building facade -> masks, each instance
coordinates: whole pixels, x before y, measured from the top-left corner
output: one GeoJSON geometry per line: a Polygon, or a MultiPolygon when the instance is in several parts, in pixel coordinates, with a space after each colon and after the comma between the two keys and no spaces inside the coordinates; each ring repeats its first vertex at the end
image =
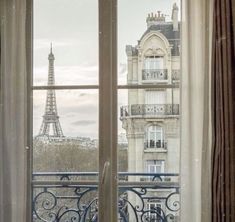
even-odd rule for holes
{"type": "MultiPolygon", "coordinates": [[[[136,46],[127,45],[126,49],[128,68],[127,80],[129,85],[137,85],[142,87],[139,89],[128,89],[128,105],[121,108],[121,120],[127,136],[128,142],[128,172],[159,173],[179,173],[180,144],[179,137],[179,116],[180,112],[179,108],[180,100],[179,92],[180,70],[180,24],[178,15],[179,11],[178,7],[175,3],[173,6],[171,21],[166,21],[166,16],[159,11],[155,14],[149,14],[146,20],[147,24],[147,29],[138,42],[136,46]]],[[[161,215],[161,208],[163,211],[168,210],[161,207],[166,205],[159,200],[152,200],[146,205],[149,209],[153,208],[158,209],[161,215]]],[[[165,196],[169,190],[164,189],[155,195],[161,197],[165,196]]],[[[151,221],[159,221],[156,214],[152,214],[151,221]]],[[[163,181],[177,182],[165,177],[163,181]]],[[[131,178],[140,181],[145,179],[138,177],[131,178]]],[[[128,198],[134,198],[130,194],[128,198]]]]}

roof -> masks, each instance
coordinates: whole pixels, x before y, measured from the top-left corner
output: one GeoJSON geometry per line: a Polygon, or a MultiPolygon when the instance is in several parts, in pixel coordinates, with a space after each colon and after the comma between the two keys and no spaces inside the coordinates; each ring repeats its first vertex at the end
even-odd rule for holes
{"type": "Polygon", "coordinates": [[[162,33],[168,40],[171,45],[173,46],[172,49],[172,56],[179,56],[180,54],[179,47],[180,49],[180,25],[179,23],[179,27],[178,31],[173,31],[173,24],[171,23],[160,23],[162,24],[152,25],[145,31],[145,32],[142,36],[140,40],[141,41],[145,35],[152,31],[158,31],[162,33]]]}

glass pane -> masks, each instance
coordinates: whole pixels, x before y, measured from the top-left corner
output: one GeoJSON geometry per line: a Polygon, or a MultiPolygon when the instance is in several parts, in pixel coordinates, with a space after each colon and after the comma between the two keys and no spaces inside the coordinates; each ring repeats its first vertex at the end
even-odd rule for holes
{"type": "MultiPolygon", "coordinates": [[[[128,90],[119,90],[118,94],[119,118],[118,124],[119,152],[118,158],[119,168],[119,180],[124,181],[128,181],[129,185],[123,185],[119,187],[120,197],[119,201],[125,205],[126,213],[119,217],[127,217],[129,218],[137,216],[130,205],[140,206],[143,211],[138,212],[138,219],[143,213],[147,222],[150,214],[144,213],[147,209],[149,202],[147,197],[158,202],[164,206],[163,210],[172,209],[165,211],[163,215],[167,215],[174,212],[174,218],[179,219],[179,210],[178,206],[179,194],[179,169],[180,151],[179,122],[180,118],[179,105],[179,89],[164,89],[166,96],[166,100],[165,104],[159,103],[152,104],[147,101],[145,95],[148,89],[130,89],[128,90]],[[142,187],[146,188],[146,194],[136,195],[135,191],[141,192],[142,187]],[[157,189],[155,185],[163,185],[165,189],[157,189]],[[166,206],[166,202],[167,197],[173,197],[169,201],[166,206]],[[120,170],[120,167],[124,162],[126,167],[120,170]],[[133,184],[130,190],[131,183],[133,184]],[[173,204],[175,201],[176,205],[173,204]]],[[[119,211],[124,209],[120,207],[119,211]]],[[[158,91],[159,89],[152,89],[158,91]]]]}
{"type": "Polygon", "coordinates": [[[97,216],[98,208],[97,194],[98,186],[98,90],[59,90],[55,91],[51,90],[45,91],[34,91],[33,97],[34,101],[33,106],[33,131],[34,135],[33,140],[33,221],[89,221],[97,216]]]}
{"type": "Polygon", "coordinates": [[[51,42],[52,44],[52,50],[55,58],[54,65],[56,77],[55,84],[60,85],[71,85],[78,84],[82,85],[87,84],[98,84],[98,0],[54,0],[50,1],[46,0],[34,0],[34,49],[34,76],[33,74],[34,85],[47,85],[48,69],[48,56],[50,52],[51,42]]]}
{"type": "Polygon", "coordinates": [[[123,117],[122,116],[127,114],[125,108],[126,108],[127,100],[127,90],[119,90],[118,95],[119,98],[118,103],[118,119],[119,117],[118,126],[118,171],[121,172],[127,172],[128,168],[128,161],[127,159],[128,155],[127,156],[128,149],[127,151],[128,145],[128,141],[126,135],[126,131],[121,121],[119,120],[123,117]],[[119,107],[123,107],[122,109],[119,107]]]}
{"type": "MultiPolygon", "coordinates": [[[[33,112],[33,207],[33,221],[91,221],[97,217],[98,207],[97,193],[98,183],[98,90],[67,90],[59,91],[49,90],[47,91],[34,91],[33,100],[34,107],[33,112]]],[[[34,0],[34,52],[33,85],[85,85],[98,84],[98,0],[89,1],[83,0],[34,0]]]]}
{"type": "Polygon", "coordinates": [[[119,84],[124,84],[169,83],[173,80],[178,80],[179,76],[180,62],[179,63],[180,43],[180,0],[131,0],[127,1],[123,0],[119,0],[118,3],[118,70],[118,80],[119,84]],[[172,9],[175,2],[179,14],[174,13],[174,22],[172,19],[172,9]],[[157,31],[159,31],[157,36],[152,33],[157,31]],[[167,59],[169,54],[173,59],[167,59]],[[135,10],[130,11],[134,6],[135,10]],[[149,41],[145,40],[149,37],[149,41]],[[166,42],[164,37],[168,40],[166,42]]]}
{"type": "Polygon", "coordinates": [[[50,94],[49,91],[34,91],[34,110],[33,114],[34,146],[34,171],[68,171],[72,172],[76,171],[83,172],[93,172],[97,170],[98,165],[98,94],[97,90],[73,90],[53,91],[56,96],[56,103],[50,104],[47,99],[50,94]]]}
{"type": "MultiPolygon", "coordinates": [[[[179,104],[180,92],[178,86],[179,82],[180,64],[180,16],[179,11],[180,5],[180,1],[162,0],[139,0],[131,1],[119,0],[118,16],[119,38],[118,42],[119,44],[118,49],[119,67],[123,66],[126,70],[119,71],[119,84],[125,84],[138,86],[141,85],[142,89],[131,89],[119,90],[118,96],[119,114],[119,132],[118,136],[126,134],[126,154],[127,168],[126,172],[119,172],[119,178],[123,183],[119,187],[119,215],[120,221],[180,221],[179,216],[180,203],[179,200],[179,186],[180,144],[179,126],[180,120],[179,104]],[[130,14],[130,8],[135,5],[135,9],[130,14]],[[173,83],[176,88],[171,88],[173,83]],[[154,84],[157,88],[152,88],[154,84]]],[[[123,161],[124,157],[120,154],[121,149],[119,149],[119,163],[123,161]]]]}

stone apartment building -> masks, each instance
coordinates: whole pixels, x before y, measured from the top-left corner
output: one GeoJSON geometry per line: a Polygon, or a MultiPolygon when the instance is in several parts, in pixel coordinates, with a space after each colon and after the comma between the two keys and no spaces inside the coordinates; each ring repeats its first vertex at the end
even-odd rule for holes
{"type": "MultiPolygon", "coordinates": [[[[126,49],[128,68],[127,79],[128,85],[133,85],[142,86],[138,89],[128,89],[128,105],[121,108],[121,120],[127,136],[128,142],[128,171],[133,173],[137,172],[152,173],[179,173],[180,142],[179,139],[179,116],[180,112],[179,107],[180,102],[179,98],[180,62],[180,33],[179,10],[178,6],[174,4],[172,10],[172,14],[171,21],[166,21],[166,16],[159,11],[156,14],[152,13],[147,16],[147,29],[141,37],[136,46],[127,45],[126,49]]],[[[147,204],[149,210],[152,206],[164,208],[164,204],[159,201],[154,201],[147,204]]],[[[167,194],[168,190],[159,191],[156,195],[161,197],[167,194]]],[[[134,177],[130,179],[142,181],[147,179],[134,177]]],[[[164,181],[171,181],[171,178],[164,177],[164,181]]],[[[155,217],[153,214],[153,221],[158,221],[155,217]]],[[[135,198],[130,195],[130,199],[135,198]]]]}

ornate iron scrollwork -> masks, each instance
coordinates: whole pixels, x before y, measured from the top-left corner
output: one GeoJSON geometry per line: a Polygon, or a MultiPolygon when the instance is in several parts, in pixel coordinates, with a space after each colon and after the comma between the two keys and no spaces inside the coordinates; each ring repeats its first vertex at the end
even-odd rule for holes
{"type": "MultiPolygon", "coordinates": [[[[33,197],[33,221],[37,222],[41,221],[46,222],[94,222],[98,221],[98,184],[89,184],[76,182],[76,178],[80,178],[87,175],[84,172],[80,177],[79,173],[73,174],[55,174],[56,182],[54,185],[53,182],[48,183],[46,179],[49,176],[40,172],[40,179],[42,179],[39,184],[37,184],[38,178],[34,174],[33,197]],[[73,180],[72,186],[68,183],[73,180]]],[[[171,178],[172,181],[177,181],[179,175],[175,174],[147,174],[137,173],[133,174],[129,173],[120,173],[119,178],[128,180],[128,177],[134,178],[133,186],[129,180],[128,184],[122,183],[119,187],[119,199],[118,203],[119,221],[122,222],[164,222],[177,221],[178,215],[180,210],[179,193],[179,187],[177,182],[165,182],[165,178],[171,178]],[[160,204],[150,208],[149,207],[152,203],[157,203],[160,204]],[[145,178],[144,182],[140,181],[140,177],[145,178]]],[[[89,176],[97,175],[97,173],[88,175],[89,176]]]]}
{"type": "Polygon", "coordinates": [[[155,80],[167,80],[168,76],[168,70],[166,69],[146,69],[142,70],[142,80],[152,80],[150,81],[155,80]]]}
{"type": "Polygon", "coordinates": [[[121,118],[133,116],[153,116],[172,115],[179,115],[179,104],[133,104],[133,105],[121,107],[121,118]]]}

